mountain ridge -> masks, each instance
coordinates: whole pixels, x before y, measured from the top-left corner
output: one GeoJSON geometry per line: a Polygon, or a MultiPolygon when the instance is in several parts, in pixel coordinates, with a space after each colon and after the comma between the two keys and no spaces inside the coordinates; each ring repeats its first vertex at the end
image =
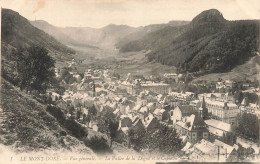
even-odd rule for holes
{"type": "Polygon", "coordinates": [[[52,57],[56,59],[62,59],[69,60],[72,58],[72,54],[76,54],[74,50],[64,45],[59,42],[53,37],[37,28],[31,25],[29,21],[25,18],[20,15],[19,13],[9,9],[4,9],[3,7],[2,12],[2,21],[1,25],[2,30],[1,32],[2,38],[2,42],[4,42],[18,49],[20,48],[24,48],[29,47],[33,45],[40,45],[45,47],[49,52],[52,57]]]}
{"type": "Polygon", "coordinates": [[[196,72],[205,73],[224,72],[229,71],[237,65],[246,61],[251,57],[255,55],[255,52],[259,51],[259,22],[254,20],[230,21],[225,20],[221,13],[215,9],[204,11],[198,15],[187,25],[169,28],[163,28],[148,34],[138,40],[132,41],[118,47],[121,52],[127,52],[132,50],[136,51],[145,50],[152,50],[147,56],[149,60],[172,66],[176,66],[180,72],[196,72]]]}
{"type": "Polygon", "coordinates": [[[102,49],[112,49],[112,52],[117,46],[117,44],[121,44],[130,40],[134,40],[141,37],[145,34],[167,26],[178,26],[189,23],[186,21],[171,21],[167,23],[163,24],[153,24],[145,26],[136,27],[132,27],[127,25],[123,25],[109,24],[105,26],[100,28],[82,27],[60,27],[54,26],[47,22],[42,20],[38,20],[34,21],[31,21],[31,24],[40,29],[53,36],[58,40],[63,43],[69,45],[75,45],[74,42],[78,45],[93,47],[96,47],[102,49]],[[69,39],[70,41],[66,40],[69,39]]]}
{"type": "Polygon", "coordinates": [[[129,33],[134,32],[136,28],[130,26],[124,25],[120,25],[110,24],[101,28],[81,27],[60,27],[54,26],[47,22],[42,20],[38,21],[31,21],[31,24],[36,27],[48,33],[53,36],[61,42],[68,45],[79,45],[100,48],[104,47],[106,48],[109,46],[113,46],[114,42],[120,37],[124,35],[124,33],[129,33]]]}

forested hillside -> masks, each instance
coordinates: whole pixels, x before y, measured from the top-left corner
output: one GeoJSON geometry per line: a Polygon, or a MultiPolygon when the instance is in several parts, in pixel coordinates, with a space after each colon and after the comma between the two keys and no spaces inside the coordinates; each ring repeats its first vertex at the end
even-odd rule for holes
{"type": "Polygon", "coordinates": [[[259,20],[226,21],[218,10],[212,9],[203,12],[194,18],[190,24],[176,27],[167,27],[150,33],[146,35],[141,39],[129,42],[119,47],[121,52],[136,51],[144,49],[152,51],[147,56],[150,61],[155,61],[167,65],[176,66],[180,72],[186,71],[193,72],[199,71],[203,73],[224,72],[229,71],[237,65],[242,64],[256,54],[259,49],[259,20]]]}
{"type": "MultiPolygon", "coordinates": [[[[173,27],[183,26],[188,24],[190,22],[188,21],[170,21],[170,22],[163,24],[153,24],[142,27],[139,27],[137,31],[129,34],[125,36],[118,40],[117,44],[116,42],[116,47],[121,47],[127,43],[131,41],[135,41],[140,39],[148,34],[161,29],[165,29],[173,27]]],[[[131,51],[131,48],[136,48],[135,47],[130,47],[132,46],[128,47],[124,47],[127,48],[131,51]]],[[[124,49],[123,51],[125,51],[124,49]]]]}

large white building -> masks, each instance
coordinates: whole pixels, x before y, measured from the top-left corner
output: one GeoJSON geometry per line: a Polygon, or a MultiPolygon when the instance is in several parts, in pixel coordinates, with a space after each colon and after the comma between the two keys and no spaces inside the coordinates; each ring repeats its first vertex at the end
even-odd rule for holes
{"type": "Polygon", "coordinates": [[[141,83],[141,86],[142,90],[146,90],[151,91],[158,94],[168,94],[171,90],[171,88],[169,84],[163,83],[162,83],[146,82],[145,83],[141,83]]]}
{"type": "Polygon", "coordinates": [[[120,87],[126,89],[126,91],[130,94],[139,94],[140,92],[145,90],[153,92],[157,94],[168,94],[171,90],[171,88],[169,84],[162,83],[146,82],[140,82],[140,81],[133,83],[127,81],[123,81],[120,85],[120,87]]]}
{"type": "Polygon", "coordinates": [[[216,118],[220,120],[227,123],[232,124],[234,123],[237,116],[237,115],[240,111],[237,105],[233,103],[227,102],[215,101],[207,99],[206,100],[206,107],[208,108],[208,112],[212,114],[213,118],[215,116],[216,118]]]}

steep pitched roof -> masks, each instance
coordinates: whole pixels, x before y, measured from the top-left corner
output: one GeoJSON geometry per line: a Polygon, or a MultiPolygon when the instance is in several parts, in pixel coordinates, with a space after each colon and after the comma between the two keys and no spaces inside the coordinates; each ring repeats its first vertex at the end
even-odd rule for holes
{"type": "Polygon", "coordinates": [[[154,119],[155,119],[153,115],[151,114],[149,114],[145,119],[144,121],[143,119],[143,125],[147,128],[154,119]]]}
{"type": "Polygon", "coordinates": [[[185,117],[182,118],[182,120],[176,122],[176,125],[182,126],[181,127],[186,129],[190,131],[192,130],[193,125],[195,117],[195,116],[193,113],[192,115],[185,117]]]}
{"type": "Polygon", "coordinates": [[[132,109],[135,111],[139,111],[141,109],[142,105],[139,104],[137,105],[132,109]]]}
{"type": "Polygon", "coordinates": [[[190,131],[194,129],[205,129],[205,131],[207,130],[206,127],[207,126],[204,121],[200,116],[198,113],[185,117],[183,117],[182,120],[176,122],[176,124],[190,131]]]}
{"type": "Polygon", "coordinates": [[[118,108],[115,110],[114,110],[113,114],[118,114],[120,111],[120,109],[118,108]]]}
{"type": "Polygon", "coordinates": [[[158,108],[154,110],[153,114],[158,115],[161,109],[158,109],[158,108]]]}
{"type": "Polygon", "coordinates": [[[204,96],[201,104],[201,108],[205,109],[206,107],[206,103],[204,98],[204,96]]]}
{"type": "Polygon", "coordinates": [[[230,132],[231,132],[231,126],[230,124],[217,120],[211,119],[209,120],[205,120],[205,123],[209,126],[214,127],[223,131],[230,132]]]}
{"type": "Polygon", "coordinates": [[[224,143],[216,139],[215,138],[214,144],[221,147],[223,149],[225,149],[227,154],[226,154],[227,156],[228,158],[231,153],[235,148],[234,146],[231,146],[224,143]]]}
{"type": "Polygon", "coordinates": [[[138,111],[141,113],[143,113],[148,112],[148,108],[149,107],[145,106],[143,107],[138,111]]]}
{"type": "Polygon", "coordinates": [[[197,113],[197,112],[194,108],[193,106],[189,105],[180,105],[178,106],[181,111],[183,116],[187,116],[191,114],[197,113]]]}
{"type": "Polygon", "coordinates": [[[203,138],[200,142],[195,144],[194,147],[198,149],[202,152],[208,155],[215,154],[217,151],[217,146],[214,144],[204,139],[203,138]]]}
{"type": "Polygon", "coordinates": [[[143,122],[138,118],[133,122],[133,126],[136,126],[138,123],[139,121],[142,125],[143,126],[144,126],[143,122]]]}
{"type": "Polygon", "coordinates": [[[247,106],[248,105],[248,101],[247,97],[246,97],[242,100],[241,105],[247,106]]]}
{"type": "Polygon", "coordinates": [[[195,115],[194,124],[193,122],[194,128],[205,128],[206,130],[206,124],[201,116],[197,113],[195,115]]]}

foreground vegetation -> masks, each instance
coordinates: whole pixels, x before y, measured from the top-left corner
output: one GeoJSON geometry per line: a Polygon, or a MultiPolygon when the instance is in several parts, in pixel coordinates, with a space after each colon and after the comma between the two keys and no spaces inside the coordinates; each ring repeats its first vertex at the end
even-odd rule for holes
{"type": "Polygon", "coordinates": [[[46,149],[52,149],[56,150],[60,149],[67,150],[72,150],[82,152],[90,153],[92,152],[89,148],[85,147],[83,143],[76,138],[69,135],[69,131],[62,127],[56,119],[45,110],[46,105],[38,102],[32,96],[28,95],[23,92],[19,91],[19,89],[8,82],[2,78],[1,98],[3,113],[3,119],[1,129],[1,138],[0,142],[5,145],[10,146],[12,145],[15,146],[15,151],[22,151],[20,152],[29,151],[38,151],[46,149]]]}

